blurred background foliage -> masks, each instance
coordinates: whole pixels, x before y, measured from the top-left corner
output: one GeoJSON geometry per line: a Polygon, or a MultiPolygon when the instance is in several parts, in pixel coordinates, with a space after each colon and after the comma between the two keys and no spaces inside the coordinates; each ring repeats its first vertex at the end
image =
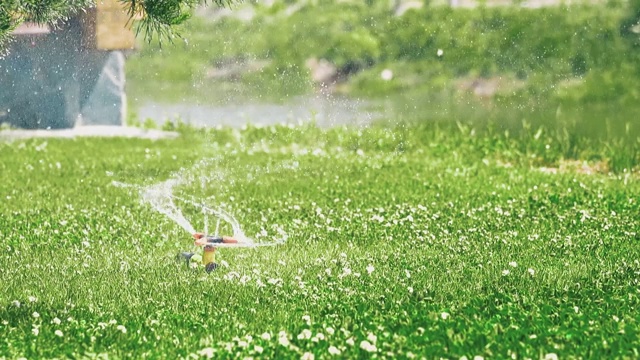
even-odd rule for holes
{"type": "Polygon", "coordinates": [[[561,124],[565,131],[587,132],[595,136],[622,136],[637,146],[640,134],[636,113],[640,112],[640,0],[536,6],[522,3],[496,7],[486,3],[471,7],[415,1],[336,1],[332,0],[298,1],[277,1],[255,3],[228,10],[200,9],[181,31],[183,39],[170,46],[146,45],[128,63],[130,93],[136,98],[153,98],[168,101],[200,101],[212,103],[221,99],[275,101],[318,91],[383,101],[394,108],[395,119],[418,120],[474,121],[477,125],[497,120],[506,131],[517,131],[526,122],[547,125],[561,124]],[[323,63],[329,75],[317,79],[323,63]]]}

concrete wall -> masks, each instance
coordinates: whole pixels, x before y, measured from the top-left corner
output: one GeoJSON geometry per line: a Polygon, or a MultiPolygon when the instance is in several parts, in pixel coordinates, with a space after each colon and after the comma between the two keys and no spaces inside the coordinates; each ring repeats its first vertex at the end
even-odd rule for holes
{"type": "Polygon", "coordinates": [[[0,122],[7,122],[14,126],[24,128],[67,128],[75,126],[78,122],[95,124],[122,125],[124,121],[126,101],[124,90],[124,58],[121,52],[97,50],[87,46],[80,19],[74,19],[59,28],[50,32],[25,31],[14,34],[15,41],[11,45],[9,55],[0,60],[0,122]]]}

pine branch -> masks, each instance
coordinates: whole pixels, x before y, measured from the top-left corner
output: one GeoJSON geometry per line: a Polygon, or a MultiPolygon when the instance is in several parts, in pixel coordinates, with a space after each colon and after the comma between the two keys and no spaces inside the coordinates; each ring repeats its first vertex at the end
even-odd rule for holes
{"type": "MultiPolygon", "coordinates": [[[[182,24],[190,18],[190,15],[197,5],[201,4],[208,5],[209,1],[203,0],[120,0],[128,10],[128,14],[132,19],[137,18],[141,19],[136,32],[136,36],[142,31],[145,36],[145,40],[150,41],[157,36],[160,43],[165,39],[172,42],[172,38],[181,36],[174,30],[177,26],[182,24]]],[[[228,0],[214,0],[212,2],[219,6],[224,7],[229,6],[235,2],[242,1],[228,0]]]]}
{"type": "MultiPolygon", "coordinates": [[[[180,35],[175,31],[176,26],[180,25],[189,19],[192,12],[199,4],[213,3],[221,7],[225,7],[241,0],[120,0],[132,20],[139,19],[138,26],[136,32],[138,36],[141,31],[149,42],[156,36],[160,42],[167,40],[171,42],[173,38],[180,35]]],[[[60,21],[64,21],[81,11],[95,6],[95,0],[0,0],[0,56],[2,53],[2,49],[6,49],[12,31],[23,22],[28,21],[40,24],[54,24],[60,21]]]]}

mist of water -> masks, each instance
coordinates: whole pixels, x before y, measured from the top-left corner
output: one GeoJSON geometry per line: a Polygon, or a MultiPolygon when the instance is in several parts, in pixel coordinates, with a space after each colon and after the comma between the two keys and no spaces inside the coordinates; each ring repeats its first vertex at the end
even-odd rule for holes
{"type": "Polygon", "coordinates": [[[175,222],[189,233],[193,235],[196,231],[189,221],[185,218],[180,209],[174,203],[172,195],[172,190],[175,185],[177,185],[178,181],[174,179],[170,179],[170,180],[156,184],[141,190],[140,192],[143,200],[151,205],[154,209],[175,222]]]}
{"type": "MultiPolygon", "coordinates": [[[[156,211],[170,219],[190,234],[197,233],[196,229],[185,216],[178,205],[180,204],[192,206],[199,210],[204,219],[204,234],[219,236],[221,222],[225,222],[231,226],[234,238],[238,239],[241,243],[237,244],[217,244],[218,247],[247,247],[268,246],[280,244],[285,240],[278,240],[271,242],[256,242],[245,235],[240,223],[233,215],[219,207],[204,204],[202,200],[190,195],[178,193],[177,186],[191,183],[199,179],[202,190],[206,189],[208,182],[212,181],[218,185],[222,177],[229,181],[230,174],[222,175],[220,170],[209,172],[212,176],[204,176],[206,166],[216,163],[221,158],[215,157],[201,160],[189,169],[183,169],[174,175],[168,180],[146,186],[136,185],[113,181],[113,186],[137,189],[143,203],[150,205],[156,211]],[[217,219],[214,234],[209,234],[209,216],[217,219]]],[[[276,170],[267,168],[261,170],[267,172],[276,170]]],[[[247,168],[247,175],[251,172],[251,168],[247,168]]],[[[286,162],[281,168],[286,168],[286,162]]],[[[261,169],[252,169],[257,172],[261,169]]]]}
{"type": "Polygon", "coordinates": [[[117,181],[113,181],[112,185],[119,187],[123,187],[136,188],[140,194],[143,202],[147,203],[152,206],[153,209],[172,220],[190,234],[197,232],[192,225],[185,217],[180,209],[174,203],[172,194],[173,188],[179,182],[175,179],[170,179],[170,180],[152,185],[147,187],[142,187],[117,181]]]}

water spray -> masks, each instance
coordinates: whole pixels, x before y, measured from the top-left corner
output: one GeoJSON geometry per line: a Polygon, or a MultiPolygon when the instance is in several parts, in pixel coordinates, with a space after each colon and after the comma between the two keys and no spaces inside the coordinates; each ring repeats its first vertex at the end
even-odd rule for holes
{"type": "Polygon", "coordinates": [[[178,255],[178,259],[186,261],[188,267],[204,266],[206,271],[211,272],[219,266],[215,261],[215,254],[218,248],[252,248],[277,245],[285,243],[283,239],[279,239],[272,242],[256,242],[245,235],[238,221],[230,214],[220,208],[216,209],[207,206],[195,200],[173,195],[172,189],[178,182],[173,179],[165,182],[146,187],[142,187],[115,181],[111,184],[120,187],[132,187],[138,189],[143,201],[148,203],[157,211],[175,222],[192,235],[195,240],[193,244],[202,249],[202,255],[192,252],[182,252],[178,255]],[[197,232],[173,200],[177,200],[195,207],[203,214],[204,222],[204,232],[197,232]],[[225,221],[232,227],[233,236],[219,235],[221,221],[225,221]],[[212,236],[208,232],[209,222],[207,215],[211,215],[217,217],[215,232],[212,236]]]}

